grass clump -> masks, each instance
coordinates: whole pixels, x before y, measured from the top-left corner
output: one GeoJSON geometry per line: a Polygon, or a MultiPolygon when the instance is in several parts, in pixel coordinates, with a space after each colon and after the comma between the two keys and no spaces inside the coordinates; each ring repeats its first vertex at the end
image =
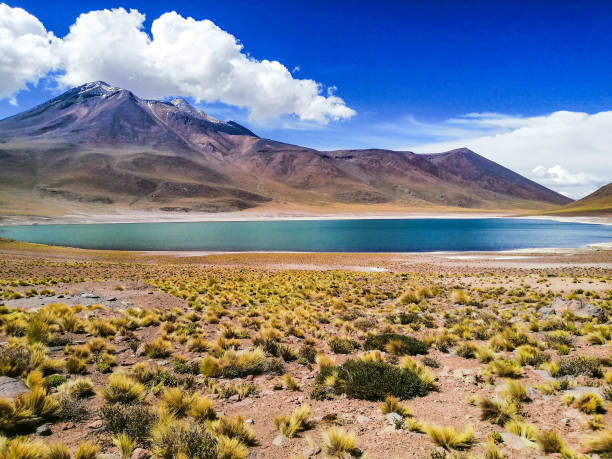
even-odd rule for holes
{"type": "Polygon", "coordinates": [[[322,436],[322,448],[326,454],[332,457],[341,458],[348,456],[352,456],[356,449],[356,439],[354,434],[345,431],[345,430],[338,427],[332,427],[324,432],[322,436]]]}
{"type": "Polygon", "coordinates": [[[491,422],[502,426],[509,422],[517,413],[517,407],[513,402],[494,400],[487,398],[481,398],[479,401],[479,405],[481,409],[481,419],[490,421],[491,422]]]}
{"type": "Polygon", "coordinates": [[[288,416],[282,416],[276,417],[274,421],[276,426],[283,435],[288,438],[294,438],[298,433],[309,429],[311,424],[309,420],[310,414],[310,409],[308,405],[302,405],[294,410],[292,414],[288,416]]]}
{"type": "Polygon", "coordinates": [[[384,333],[365,338],[364,349],[369,350],[375,349],[390,352],[399,355],[413,355],[426,354],[428,351],[428,346],[423,342],[411,337],[394,333],[384,333]]]}
{"type": "Polygon", "coordinates": [[[607,454],[612,453],[612,429],[608,428],[607,430],[604,430],[598,433],[587,436],[583,442],[586,448],[589,453],[594,453],[607,454]]]}
{"type": "Polygon", "coordinates": [[[552,430],[542,430],[536,432],[535,439],[541,451],[545,453],[545,454],[560,453],[565,449],[564,443],[561,437],[556,431],[552,430]]]}
{"type": "Polygon", "coordinates": [[[469,449],[476,441],[473,429],[471,426],[467,427],[463,432],[459,432],[452,427],[437,426],[431,425],[426,427],[425,431],[432,441],[437,445],[447,450],[451,449],[460,450],[469,449]]]}
{"type": "Polygon", "coordinates": [[[396,413],[403,417],[407,417],[411,415],[411,410],[407,407],[401,404],[398,399],[392,396],[387,396],[384,402],[380,408],[381,412],[384,414],[396,413]]]}
{"type": "Polygon", "coordinates": [[[594,357],[584,356],[574,356],[560,359],[557,363],[559,369],[558,371],[558,375],[563,376],[569,375],[573,376],[577,376],[581,375],[598,378],[603,376],[603,373],[601,369],[601,364],[600,360],[594,357]]]}
{"type": "Polygon", "coordinates": [[[127,375],[119,373],[113,373],[108,379],[107,386],[102,391],[101,395],[108,403],[121,403],[125,404],[137,402],[141,402],[145,398],[144,386],[127,375]]]}

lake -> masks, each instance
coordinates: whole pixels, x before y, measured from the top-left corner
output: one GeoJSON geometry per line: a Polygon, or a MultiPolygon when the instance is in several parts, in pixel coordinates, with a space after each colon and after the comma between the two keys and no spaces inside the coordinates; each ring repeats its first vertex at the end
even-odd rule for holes
{"type": "Polygon", "coordinates": [[[557,247],[578,247],[589,243],[612,242],[612,226],[539,220],[503,218],[477,219],[430,219],[309,220],[153,223],[40,225],[0,227],[0,237],[30,242],[95,249],[139,250],[275,251],[356,252],[485,251],[493,251],[526,248],[557,247]]]}

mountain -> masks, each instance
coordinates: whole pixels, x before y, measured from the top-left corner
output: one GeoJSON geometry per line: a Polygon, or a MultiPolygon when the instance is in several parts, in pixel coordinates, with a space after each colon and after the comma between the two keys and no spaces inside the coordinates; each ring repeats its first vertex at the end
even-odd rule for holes
{"type": "Polygon", "coordinates": [[[603,186],[594,192],[581,199],[554,211],[555,214],[574,215],[612,215],[612,183],[603,186]]]}
{"type": "Polygon", "coordinates": [[[433,206],[490,209],[538,209],[567,204],[572,201],[467,149],[435,154],[417,154],[407,151],[393,151],[380,149],[321,151],[261,138],[248,129],[234,122],[221,122],[179,98],[169,101],[143,100],[129,91],[99,81],[80,86],[32,109],[0,121],[0,210],[4,213],[37,213],[96,209],[101,212],[124,209],[216,212],[279,204],[318,206],[360,204],[383,204],[400,208],[433,206]]]}

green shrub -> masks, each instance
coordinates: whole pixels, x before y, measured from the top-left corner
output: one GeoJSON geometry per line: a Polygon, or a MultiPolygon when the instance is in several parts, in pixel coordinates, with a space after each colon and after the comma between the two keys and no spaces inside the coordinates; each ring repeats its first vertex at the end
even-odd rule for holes
{"type": "Polygon", "coordinates": [[[593,377],[601,377],[603,374],[601,368],[601,362],[596,357],[582,356],[574,356],[576,357],[561,358],[557,363],[559,367],[558,375],[562,376],[569,375],[575,376],[582,375],[593,377]]]}
{"type": "Polygon", "coordinates": [[[364,345],[364,349],[368,350],[377,349],[383,351],[387,350],[386,347],[390,341],[397,343],[396,348],[394,353],[401,355],[410,355],[425,354],[428,352],[426,344],[414,338],[408,336],[392,333],[383,333],[366,338],[364,345]]]}
{"type": "Polygon", "coordinates": [[[112,434],[126,433],[130,438],[145,444],[150,435],[151,428],[157,420],[157,416],[148,406],[141,404],[137,404],[125,405],[116,403],[114,404],[107,404],[103,405],[100,411],[101,417],[104,423],[105,430],[112,434]]]}
{"type": "Polygon", "coordinates": [[[57,387],[58,386],[66,382],[67,380],[66,376],[57,374],[51,374],[53,375],[46,376],[43,381],[43,384],[45,388],[57,387]]]}
{"type": "Polygon", "coordinates": [[[406,399],[426,395],[428,391],[427,385],[423,382],[415,372],[408,369],[403,369],[387,363],[357,360],[350,359],[338,367],[323,367],[315,380],[315,394],[320,395],[321,389],[316,387],[326,385],[326,379],[337,373],[337,382],[333,388],[336,394],[345,393],[348,397],[376,401],[381,401],[390,395],[402,399],[406,399]]]}
{"type": "Polygon", "coordinates": [[[332,352],[336,354],[348,354],[352,352],[356,349],[360,349],[360,344],[356,341],[345,338],[340,338],[335,336],[328,341],[328,344],[332,352]]]}

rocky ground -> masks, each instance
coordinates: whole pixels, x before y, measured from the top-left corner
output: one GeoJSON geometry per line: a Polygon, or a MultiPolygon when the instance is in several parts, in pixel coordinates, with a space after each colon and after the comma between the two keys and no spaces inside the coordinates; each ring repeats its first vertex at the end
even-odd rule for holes
{"type": "MultiPolygon", "coordinates": [[[[3,349],[17,342],[25,348],[42,341],[46,359],[60,365],[42,372],[45,376],[61,374],[69,381],[88,377],[96,393],[81,400],[86,413],[79,417],[54,413],[24,431],[30,441],[63,442],[73,451],[86,439],[98,445],[103,457],[121,457],[101,408],[110,402],[101,394],[113,373],[133,375],[139,364],[173,376],[172,382],[151,385],[143,380],[145,404],[153,412],[165,405],[164,392],[176,385],[187,396],[197,394],[212,400],[217,418],[235,419],[240,414],[256,437],[241,454],[237,449],[231,457],[288,458],[334,455],[324,441],[324,433],[335,426],[355,435],[356,447],[339,454],[377,458],[418,458],[455,456],[526,458],[547,456],[542,442],[533,435],[517,435],[506,423],[483,418],[482,400],[508,401],[502,393],[508,378],[493,371],[490,361],[520,361],[515,379],[526,389],[527,399],[516,402],[509,419],[532,425],[537,432],[555,431],[565,444],[550,455],[605,457],[609,450],[594,451],[587,439],[610,430],[610,319],[612,315],[611,251],[603,250],[518,254],[445,254],[406,255],[344,254],[235,254],[194,256],[113,253],[71,250],[45,252],[24,244],[3,246],[0,261],[3,349]],[[345,361],[365,358],[367,337],[390,332],[419,339],[428,345],[427,353],[410,356],[435,379],[427,394],[400,402],[412,411],[408,419],[423,423],[426,433],[413,431],[400,414],[381,412],[383,401],[351,398],[337,385],[326,383],[333,394],[328,399],[312,398],[321,364],[298,357],[306,343],[339,366],[345,361]],[[208,374],[201,364],[204,358],[220,359],[231,348],[249,352],[261,345],[266,351],[266,360],[282,361],[282,370],[257,369],[237,378],[208,374]],[[448,426],[460,431],[472,425],[475,439],[464,448],[439,449],[426,426],[448,426]],[[291,438],[280,433],[274,419],[305,405],[311,410],[309,427],[291,438]],[[545,364],[559,362],[586,356],[591,366],[563,376],[545,364]],[[73,374],[65,365],[77,347],[91,347],[82,369],[73,374]],[[584,394],[594,394],[603,402],[597,410],[586,410],[576,400],[584,394]],[[162,358],[147,351],[147,345],[161,337],[170,348],[162,358]],[[45,338],[33,338],[32,321],[47,320],[45,338]],[[540,362],[521,361],[521,345],[543,357],[540,362]],[[232,394],[221,387],[254,385],[250,394],[232,394]],[[335,337],[353,343],[354,348],[336,349],[330,344],[335,337]],[[108,348],[98,355],[89,343],[100,337],[108,348]],[[490,350],[490,359],[472,355],[465,349],[490,350]],[[270,341],[260,339],[272,327],[280,333],[270,341]],[[65,316],[74,316],[82,327],[64,325],[65,316]],[[192,347],[195,338],[205,339],[207,350],[192,347]],[[298,386],[291,391],[283,377],[289,373],[298,386]],[[549,392],[542,387],[567,380],[566,385],[549,392]],[[91,326],[99,321],[112,324],[108,332],[91,326]],[[287,347],[294,356],[274,353],[280,345],[287,347]],[[99,356],[109,354],[112,365],[101,365],[99,356]],[[491,444],[499,456],[490,455],[491,444]],[[176,362],[193,363],[189,368],[176,362]]],[[[13,400],[34,390],[27,371],[18,374],[1,365],[0,396],[13,400]]],[[[163,456],[156,438],[136,442],[131,457],[163,456]]],[[[402,353],[386,346],[377,357],[394,366],[401,364],[402,353]]],[[[48,398],[60,398],[67,388],[45,384],[48,398]]],[[[0,413],[0,426],[11,439],[15,433],[0,413]]],[[[192,423],[189,414],[176,423],[192,423]]],[[[206,424],[218,436],[219,428],[206,424]]]]}

